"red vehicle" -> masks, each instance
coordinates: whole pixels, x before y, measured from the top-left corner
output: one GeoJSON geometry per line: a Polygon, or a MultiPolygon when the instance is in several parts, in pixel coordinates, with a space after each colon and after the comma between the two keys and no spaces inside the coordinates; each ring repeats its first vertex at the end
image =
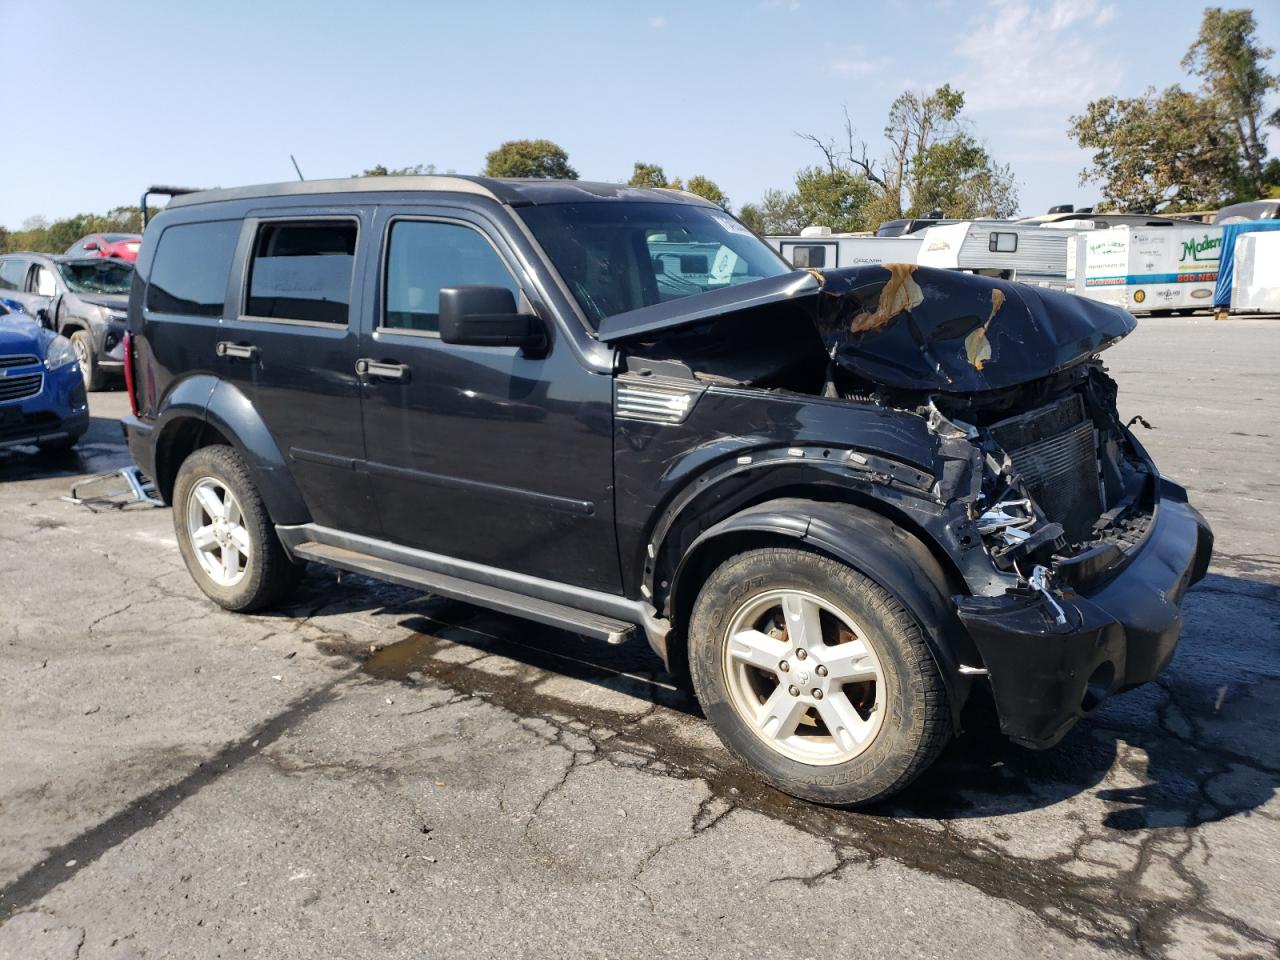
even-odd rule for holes
{"type": "Polygon", "coordinates": [[[137,253],[141,242],[141,235],[133,233],[95,233],[84,236],[71,245],[65,253],[69,256],[89,257],[94,256],[123,259],[129,262],[136,262],[137,253]]]}

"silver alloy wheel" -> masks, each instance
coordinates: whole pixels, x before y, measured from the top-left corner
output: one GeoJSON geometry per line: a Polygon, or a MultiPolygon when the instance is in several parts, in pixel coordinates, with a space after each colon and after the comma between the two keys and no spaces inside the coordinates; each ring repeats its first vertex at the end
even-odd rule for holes
{"type": "Polygon", "coordinates": [[[91,373],[91,358],[88,346],[85,343],[83,338],[77,337],[72,337],[71,342],[84,381],[87,386],[91,373]]]}
{"type": "Polygon", "coordinates": [[[847,613],[816,595],[801,590],[783,589],[759,594],[745,602],[730,619],[723,646],[723,668],[730,699],[736,711],[759,738],[776,751],[796,761],[812,765],[835,765],[862,754],[873,742],[884,721],[886,688],[882,670],[870,638],[847,613]]]}
{"type": "Polygon", "coordinates": [[[237,499],[225,484],[215,478],[207,477],[197,481],[190,491],[187,504],[187,535],[203,570],[218,586],[227,587],[235,586],[247,573],[251,550],[249,533],[243,523],[243,515],[237,499]]]}

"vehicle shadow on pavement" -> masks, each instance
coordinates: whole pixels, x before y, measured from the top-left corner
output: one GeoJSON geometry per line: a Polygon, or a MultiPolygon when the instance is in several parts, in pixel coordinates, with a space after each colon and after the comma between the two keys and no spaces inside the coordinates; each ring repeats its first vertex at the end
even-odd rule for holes
{"type": "MultiPolygon", "coordinates": [[[[1000,736],[989,703],[977,696],[964,713],[965,730],[928,773],[891,802],[862,813],[947,820],[994,818],[1045,808],[1091,792],[1107,806],[1100,814],[1103,827],[1122,831],[1199,826],[1260,807],[1280,789],[1280,741],[1270,720],[1280,706],[1280,645],[1269,606],[1280,602],[1280,586],[1213,574],[1187,596],[1188,621],[1178,656],[1159,681],[1109,699],[1097,713],[1078,724],[1056,748],[1041,753],[1020,748],[1000,736]],[[1256,639],[1230,629],[1250,612],[1273,629],[1253,653],[1260,670],[1241,670],[1236,652],[1256,639]],[[1234,620],[1224,621],[1215,607],[1231,603],[1234,620]],[[1206,670],[1205,662],[1235,663],[1235,667],[1206,670]]],[[[450,662],[476,664],[487,657],[504,658],[530,670],[513,678],[517,709],[523,698],[531,710],[547,709],[533,688],[543,674],[559,675],[645,700],[690,717],[702,717],[694,696],[676,686],[640,636],[617,647],[453,601],[401,592],[399,604],[372,581],[363,581],[377,595],[362,597],[369,607],[400,616],[396,623],[413,634],[370,658],[367,671],[383,679],[402,680],[419,672],[440,676],[427,665],[441,655],[442,646],[471,648],[466,656],[450,653],[450,662]]],[[[360,604],[363,589],[349,598],[360,604]]],[[[571,705],[559,701],[559,710],[569,712],[571,705]]]]}
{"type": "Polygon", "coordinates": [[[1046,807],[1088,792],[1107,805],[1101,825],[1119,831],[1198,826],[1262,807],[1280,788],[1280,738],[1273,725],[1280,699],[1280,635],[1273,609],[1280,603],[1280,586],[1245,578],[1210,574],[1186,596],[1186,623],[1177,655],[1159,680],[1108,699],[1096,714],[1081,721],[1058,746],[1041,753],[1020,748],[1001,737],[989,701],[966,711],[966,731],[936,765],[886,809],[886,813],[950,820],[995,817],[1046,807]]]}
{"type": "Polygon", "coordinates": [[[116,418],[91,417],[89,429],[72,450],[59,453],[43,452],[34,444],[0,449],[0,482],[37,480],[60,476],[78,478],[115,471],[130,465],[133,461],[121,439],[119,422],[116,418]]]}

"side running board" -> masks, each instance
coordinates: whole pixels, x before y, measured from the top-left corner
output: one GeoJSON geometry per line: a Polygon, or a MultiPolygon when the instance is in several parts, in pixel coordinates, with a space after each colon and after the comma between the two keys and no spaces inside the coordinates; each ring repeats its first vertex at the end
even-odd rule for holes
{"type": "Polygon", "coordinates": [[[636,625],[604,616],[579,610],[562,604],[530,597],[497,587],[477,583],[341,547],[309,541],[294,546],[291,551],[300,558],[402,585],[543,623],[618,645],[631,638],[636,625]]]}

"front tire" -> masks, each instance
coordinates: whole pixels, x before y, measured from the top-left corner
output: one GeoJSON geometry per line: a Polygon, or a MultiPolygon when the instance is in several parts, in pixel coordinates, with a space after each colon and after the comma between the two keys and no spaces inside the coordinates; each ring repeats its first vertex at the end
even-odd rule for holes
{"type": "Polygon", "coordinates": [[[300,579],[301,568],[293,565],[281,544],[243,459],[230,446],[214,445],[198,449],[186,458],[177,472],[172,500],[175,531],[183,559],[193,579],[208,597],[227,610],[245,612],[273,604],[288,594],[300,579]]]}
{"type": "Polygon", "coordinates": [[[70,340],[80,368],[86,391],[97,391],[103,387],[106,377],[99,364],[93,346],[92,337],[87,331],[77,330],[71,334],[70,340]]]}
{"type": "Polygon", "coordinates": [[[694,689],[708,719],[728,749],[779,790],[804,799],[837,806],[865,805],[888,797],[906,787],[933,762],[952,737],[946,690],[918,621],[876,582],[826,555],[794,548],[763,548],[737,555],[716,568],[701,589],[690,620],[689,653],[694,689]]]}

